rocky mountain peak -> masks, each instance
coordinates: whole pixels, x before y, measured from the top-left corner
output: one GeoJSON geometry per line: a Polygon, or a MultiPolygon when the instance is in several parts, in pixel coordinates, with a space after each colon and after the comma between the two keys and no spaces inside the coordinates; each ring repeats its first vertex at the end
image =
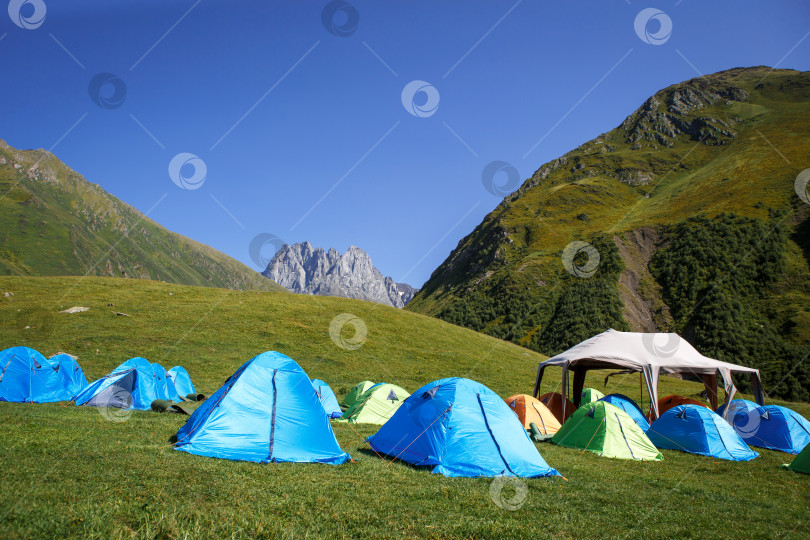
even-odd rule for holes
{"type": "Polygon", "coordinates": [[[314,248],[308,241],[291,245],[286,244],[279,249],[262,274],[295,293],[335,296],[360,299],[384,304],[399,308],[404,307],[413,297],[418,290],[406,284],[398,284],[390,277],[383,276],[374,266],[369,255],[359,247],[352,246],[342,255],[333,248],[326,250],[320,247],[314,248]]]}

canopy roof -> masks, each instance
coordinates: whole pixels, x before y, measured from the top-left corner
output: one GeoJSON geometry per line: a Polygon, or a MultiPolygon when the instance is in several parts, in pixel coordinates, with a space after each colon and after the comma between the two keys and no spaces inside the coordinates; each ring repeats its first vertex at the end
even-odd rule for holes
{"type": "Polygon", "coordinates": [[[660,374],[688,374],[700,377],[703,381],[713,407],[717,407],[717,373],[722,376],[726,393],[724,402],[728,403],[736,390],[731,378],[732,373],[750,373],[757,403],[764,403],[759,370],[729,363],[705,357],[681,337],[673,333],[648,333],[622,332],[610,329],[580,343],[540,364],[535,387],[534,396],[538,395],[545,367],[556,366],[563,368],[563,378],[562,393],[566,393],[568,370],[574,371],[574,384],[572,394],[575,406],[579,405],[580,395],[583,389],[586,371],[594,369],[620,368],[630,372],[643,372],[650,395],[654,417],[658,418],[658,378],[660,374]]]}

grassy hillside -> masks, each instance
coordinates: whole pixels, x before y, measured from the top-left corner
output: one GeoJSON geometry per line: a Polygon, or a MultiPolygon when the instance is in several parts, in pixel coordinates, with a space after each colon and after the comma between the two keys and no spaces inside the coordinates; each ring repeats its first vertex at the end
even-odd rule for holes
{"type": "Polygon", "coordinates": [[[283,290],[280,286],[228,256],[209,247],[169,231],[95,185],[90,183],[46,150],[15,150],[0,139],[0,275],[81,275],[141,278],[193,285],[262,290],[283,290]]]}
{"type": "MultiPolygon", "coordinates": [[[[375,427],[333,424],[339,443],[357,462],[337,467],[303,464],[260,465],[204,458],[173,451],[167,442],[185,420],[175,415],[135,412],[124,422],[109,422],[96,409],[65,404],[37,405],[0,403],[0,538],[61,537],[333,537],[519,537],[556,535],[580,537],[651,536],[804,536],[809,527],[810,477],[778,469],[788,455],[765,450],[751,463],[733,463],[665,450],[663,463],[638,463],[607,459],[546,444],[537,445],[544,458],[567,478],[525,480],[526,499],[515,512],[500,508],[491,497],[492,482],[487,479],[449,479],[400,463],[390,463],[376,456],[361,439],[376,432],[375,427]]],[[[426,382],[445,376],[465,376],[482,382],[503,396],[531,390],[541,354],[422,315],[357,300],[263,292],[248,292],[109,278],[0,277],[0,347],[27,344],[49,355],[61,350],[76,354],[90,379],[100,376],[131,355],[141,355],[169,366],[181,364],[188,368],[199,390],[210,394],[242,363],[261,351],[276,349],[296,359],[310,376],[325,379],[341,395],[361,379],[386,380],[412,391],[426,382]],[[330,322],[340,313],[352,313],[368,328],[365,342],[354,351],[338,347],[329,335],[330,322]],[[90,307],[88,312],[64,315],[57,312],[74,305],[90,307]]],[[[587,384],[605,391],[639,395],[637,376],[615,376],[604,389],[602,373],[592,373],[587,384]]],[[[662,376],[661,393],[695,394],[703,386],[662,376]]],[[[543,390],[552,390],[559,383],[558,373],[547,374],[543,390]]],[[[808,404],[789,404],[800,413],[810,417],[808,404]]],[[[515,488],[506,487],[501,495],[512,498],[515,488]]],[[[352,331],[347,327],[342,337],[352,340],[352,331]]]]}
{"type": "Polygon", "coordinates": [[[810,346],[810,213],[794,191],[794,179],[807,165],[810,142],[810,73],[761,67],[731,70],[680,83],[656,93],[615,129],[546,164],[504,201],[451,253],[407,307],[553,355],[609,327],[680,332],[703,352],[728,361],[760,367],[765,375],[766,389],[776,395],[798,399],[810,399],[810,369],[803,360],[810,346]],[[592,244],[596,252],[577,252],[572,265],[587,270],[588,261],[596,264],[592,276],[573,275],[564,268],[565,247],[576,241],[592,244]]]}

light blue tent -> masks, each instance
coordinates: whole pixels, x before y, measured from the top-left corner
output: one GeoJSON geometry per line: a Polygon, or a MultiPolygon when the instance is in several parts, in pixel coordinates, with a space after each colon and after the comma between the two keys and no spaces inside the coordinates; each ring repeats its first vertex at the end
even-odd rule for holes
{"type": "Polygon", "coordinates": [[[746,461],[756,458],[758,454],[749,448],[727,421],[712,411],[702,406],[686,404],[668,409],[655,421],[650,426],[646,433],[648,437],[656,447],[664,449],[673,449],[705,456],[734,461],[746,461]]]}
{"type": "Polygon", "coordinates": [[[643,413],[634,400],[622,394],[614,393],[601,398],[601,400],[613,404],[628,414],[642,430],[646,431],[650,425],[643,413]]]}
{"type": "Polygon", "coordinates": [[[168,370],[168,375],[173,383],[178,394],[182,397],[188,396],[190,394],[196,394],[196,391],[189,374],[182,366],[175,366],[168,370]]]}
{"type": "Polygon", "coordinates": [[[278,352],[265,352],[244,363],[215,394],[196,409],[176,435],[175,449],[193,454],[226,459],[265,463],[274,462],[315,462],[339,465],[351,459],[339,446],[322,405],[306,373],[295,361],[278,352]]]}
{"type": "Polygon", "coordinates": [[[144,358],[136,357],[128,360],[118,366],[109,374],[88,385],[74,400],[77,405],[83,405],[99,407],[115,407],[125,409],[149,410],[152,402],[156,399],[165,399],[162,392],[157,388],[157,378],[152,365],[144,358]]]}
{"type": "Polygon", "coordinates": [[[82,369],[76,360],[70,354],[62,353],[49,358],[50,362],[58,365],[58,373],[63,386],[71,399],[80,393],[88,384],[88,382],[82,369]]]}
{"type": "Polygon", "coordinates": [[[312,384],[315,389],[317,394],[326,413],[331,418],[337,418],[341,417],[343,413],[340,407],[337,399],[334,393],[327,383],[319,379],[312,379],[312,384]]]}
{"type": "Polygon", "coordinates": [[[168,373],[162,365],[158,363],[152,363],[152,369],[155,375],[155,384],[157,399],[161,399],[179,402],[181,399],[168,373]]]}
{"type": "Polygon", "coordinates": [[[747,444],[794,454],[800,453],[810,442],[810,422],[794,411],[785,407],[772,405],[758,407],[750,411],[743,409],[738,410],[734,416],[732,424],[735,430],[747,444]]]}
{"type": "Polygon", "coordinates": [[[518,417],[499,396],[482,384],[463,378],[449,378],[435,381],[424,386],[408,397],[390,419],[367,441],[373,450],[415,465],[433,467],[433,472],[450,477],[484,477],[503,476],[534,477],[560,475],[556,470],[548,466],[528,436],[518,417]]]}
{"type": "Polygon", "coordinates": [[[49,402],[68,401],[73,397],[59,374],[59,363],[46,358],[36,350],[27,347],[19,346],[0,351],[0,401],[45,403],[49,402]]]}

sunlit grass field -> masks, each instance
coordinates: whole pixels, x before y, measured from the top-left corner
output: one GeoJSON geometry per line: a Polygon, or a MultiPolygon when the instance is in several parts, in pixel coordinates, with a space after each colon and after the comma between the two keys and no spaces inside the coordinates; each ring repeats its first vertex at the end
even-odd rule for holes
{"type": "MultiPolygon", "coordinates": [[[[490,479],[450,479],[375,455],[362,440],[376,431],[376,426],[333,424],[339,443],[356,461],[347,465],[285,464],[262,465],[205,458],[171,450],[168,440],[185,421],[181,415],[134,412],[123,422],[111,422],[98,409],[61,404],[0,404],[0,538],[64,537],[149,538],[350,536],[501,537],[571,536],[576,537],[807,537],[810,530],[810,477],[778,468],[793,456],[765,450],[752,462],[735,463],[664,450],[665,462],[642,463],[608,459],[543,443],[537,445],[544,459],[566,479],[525,479],[498,492],[490,479]],[[496,504],[502,498],[517,502],[510,511],[496,504]],[[525,500],[514,499],[525,485],[525,500]]],[[[480,381],[504,397],[516,393],[531,393],[540,354],[430,318],[365,302],[344,299],[187,287],[146,281],[94,278],[0,278],[0,347],[26,344],[48,355],[60,350],[76,354],[91,381],[133,355],[169,366],[181,364],[189,370],[199,391],[210,394],[242,363],[264,350],[278,350],[296,359],[310,376],[327,380],[340,396],[362,379],[397,383],[412,392],[433,379],[459,375],[480,381]],[[366,341],[354,350],[339,347],[329,335],[330,322],[340,313],[353,313],[367,328],[366,341]],[[78,315],[57,313],[71,305],[92,308],[78,315]]],[[[604,392],[621,392],[639,399],[638,376],[613,377],[605,389],[602,373],[594,373],[587,383],[604,392]]],[[[703,385],[664,377],[659,393],[696,394],[703,385]]],[[[553,370],[545,376],[543,391],[554,390],[560,378],[553,370]]],[[[808,418],[809,404],[788,404],[808,418]]],[[[344,328],[344,338],[351,339],[352,329],[344,328]]]]}

